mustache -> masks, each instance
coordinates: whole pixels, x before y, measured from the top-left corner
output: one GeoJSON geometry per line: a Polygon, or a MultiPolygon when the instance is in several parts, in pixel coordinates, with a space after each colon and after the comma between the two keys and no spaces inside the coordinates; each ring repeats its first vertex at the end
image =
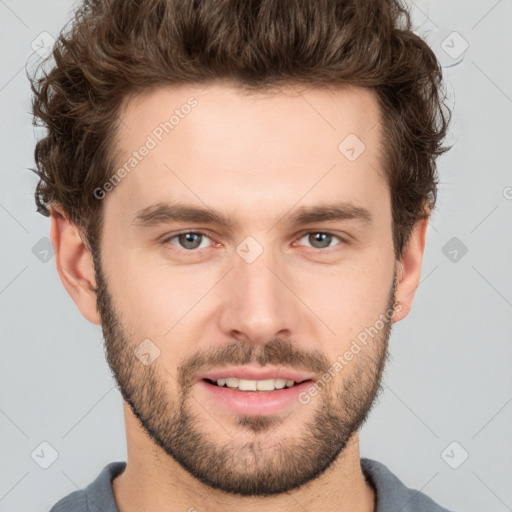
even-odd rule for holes
{"type": "Polygon", "coordinates": [[[178,368],[178,382],[182,388],[188,388],[199,371],[217,367],[251,365],[263,367],[267,365],[285,366],[299,370],[313,372],[318,376],[329,370],[329,360],[318,349],[306,350],[300,349],[296,344],[287,339],[281,338],[276,338],[263,345],[257,346],[238,343],[233,343],[207,351],[202,350],[187,358],[178,368]]]}

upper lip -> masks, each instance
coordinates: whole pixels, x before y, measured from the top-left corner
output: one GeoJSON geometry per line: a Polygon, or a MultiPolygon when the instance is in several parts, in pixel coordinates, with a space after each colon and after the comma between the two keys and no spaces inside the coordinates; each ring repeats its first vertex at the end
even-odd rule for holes
{"type": "Polygon", "coordinates": [[[281,379],[292,380],[296,383],[315,379],[312,373],[303,372],[289,368],[277,367],[267,367],[263,368],[253,367],[227,367],[229,368],[211,370],[199,376],[196,381],[208,379],[208,380],[215,381],[221,378],[234,378],[252,380],[281,379]]]}

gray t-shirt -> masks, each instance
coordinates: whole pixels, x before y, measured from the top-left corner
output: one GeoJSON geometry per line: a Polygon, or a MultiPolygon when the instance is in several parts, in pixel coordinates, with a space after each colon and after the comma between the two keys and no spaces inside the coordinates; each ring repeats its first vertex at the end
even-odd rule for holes
{"type": "MultiPolygon", "coordinates": [[[[433,500],[419,491],[408,488],[382,463],[366,458],[361,458],[361,466],[366,479],[374,488],[376,495],[376,505],[375,512],[451,512],[437,505],[433,500]]],[[[53,506],[50,512],[119,512],[114,497],[111,484],[114,478],[123,472],[126,466],[126,462],[114,462],[107,465],[93,482],[84,489],[76,491],[63,498],[53,506]]]]}

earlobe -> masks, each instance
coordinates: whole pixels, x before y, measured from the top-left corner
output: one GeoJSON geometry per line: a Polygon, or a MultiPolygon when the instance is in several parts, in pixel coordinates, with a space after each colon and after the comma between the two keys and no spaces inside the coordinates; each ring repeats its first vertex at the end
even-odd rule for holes
{"type": "Polygon", "coordinates": [[[397,281],[395,297],[395,302],[399,303],[393,318],[393,322],[399,321],[406,317],[410,310],[415,293],[420,281],[425,244],[428,219],[422,219],[415,224],[410,235],[408,242],[404,248],[401,260],[397,265],[397,281]]]}
{"type": "Polygon", "coordinates": [[[53,246],[58,274],[65,288],[84,317],[92,323],[100,325],[101,320],[96,303],[96,287],[94,266],[92,255],[80,236],[80,231],[58,207],[52,207],[50,217],[51,221],[50,236],[53,246]]]}

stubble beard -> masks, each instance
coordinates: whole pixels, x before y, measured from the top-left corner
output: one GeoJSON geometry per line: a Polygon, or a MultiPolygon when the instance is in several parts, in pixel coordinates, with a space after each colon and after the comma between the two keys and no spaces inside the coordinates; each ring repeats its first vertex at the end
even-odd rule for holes
{"type": "MultiPolygon", "coordinates": [[[[275,339],[260,347],[235,344],[225,347],[210,358],[204,354],[191,356],[178,367],[176,378],[180,391],[177,399],[169,394],[172,377],[170,372],[158,365],[158,359],[149,366],[143,365],[133,353],[140,340],[129,339],[113,305],[113,300],[97,257],[95,262],[97,289],[97,305],[101,315],[107,360],[124,400],[128,403],[134,415],[153,442],[194,477],[209,487],[233,494],[245,496],[265,496],[283,493],[297,488],[317,478],[328,469],[343,452],[351,438],[364,423],[381,389],[381,378],[388,355],[387,351],[392,322],[387,322],[377,336],[357,354],[335,379],[319,393],[316,406],[312,402],[300,407],[316,407],[301,430],[301,434],[292,439],[286,437],[286,421],[293,421],[293,411],[290,418],[279,416],[237,416],[236,421],[238,439],[230,438],[221,443],[212,434],[200,427],[213,423],[216,419],[208,416],[192,394],[191,372],[206,361],[227,365],[300,363],[304,369],[327,370],[332,366],[321,354],[299,352],[289,340],[275,339]],[[336,381],[339,389],[332,389],[336,381]]],[[[388,300],[387,311],[393,310],[396,283],[394,278],[388,300]]]]}

